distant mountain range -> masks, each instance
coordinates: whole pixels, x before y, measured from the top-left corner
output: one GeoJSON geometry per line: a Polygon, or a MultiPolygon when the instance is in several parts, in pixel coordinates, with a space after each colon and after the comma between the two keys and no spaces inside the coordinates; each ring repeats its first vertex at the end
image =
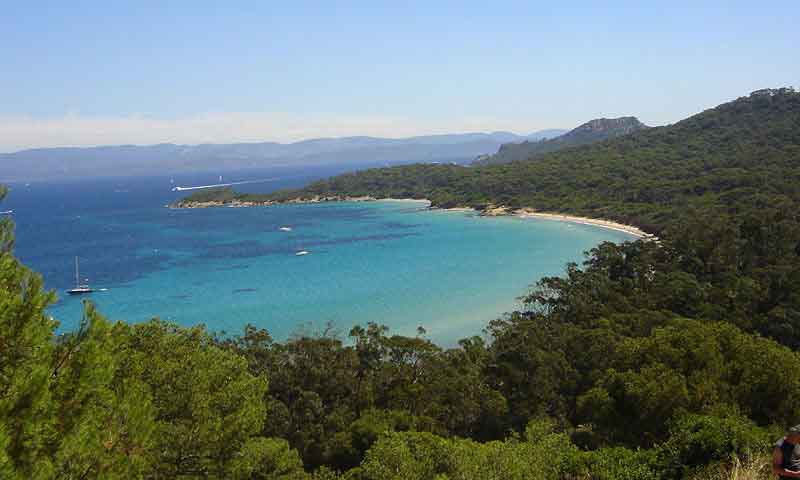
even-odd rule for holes
{"type": "Polygon", "coordinates": [[[523,136],[508,132],[431,135],[397,139],[369,137],[364,136],[314,139],[285,144],[272,142],[254,143],[184,145],[166,144],[143,146],[132,145],[33,149],[0,155],[0,181],[48,179],[52,178],[167,174],[189,171],[230,170],[279,166],[307,166],[340,164],[365,165],[379,165],[424,162],[451,162],[466,163],[477,156],[495,151],[504,143],[541,140],[563,134],[565,130],[549,129],[523,136]]]}
{"type": "Polygon", "coordinates": [[[521,143],[513,142],[501,145],[497,153],[490,155],[482,155],[477,158],[474,163],[480,165],[484,165],[508,163],[519,160],[525,160],[563,149],[592,143],[629,134],[649,127],[642,123],[635,117],[622,117],[611,119],[602,118],[591,120],[564,134],[553,138],[538,140],[527,139],[521,143]]]}

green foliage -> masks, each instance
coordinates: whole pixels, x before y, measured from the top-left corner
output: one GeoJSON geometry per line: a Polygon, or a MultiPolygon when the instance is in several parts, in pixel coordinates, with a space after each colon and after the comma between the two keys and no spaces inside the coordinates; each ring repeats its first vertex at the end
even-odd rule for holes
{"type": "MultiPolygon", "coordinates": [[[[389,411],[372,409],[365,412],[348,426],[346,430],[336,433],[328,444],[326,453],[332,464],[342,468],[351,468],[360,464],[367,450],[382,436],[391,432],[404,431],[413,431],[418,430],[417,424],[421,423],[418,419],[403,411],[389,411]]],[[[419,429],[423,429],[427,426],[422,424],[419,429]]]]}
{"type": "Polygon", "coordinates": [[[279,439],[258,437],[248,439],[242,445],[237,455],[232,458],[222,478],[250,479],[261,480],[302,480],[308,478],[303,469],[302,462],[296,450],[292,449],[285,440],[279,439]]]}
{"type": "Polygon", "coordinates": [[[193,203],[214,202],[222,202],[226,203],[235,199],[237,195],[232,189],[231,187],[223,187],[219,188],[211,188],[198,190],[189,195],[178,203],[177,206],[179,207],[185,204],[193,203]]]}
{"type": "Polygon", "coordinates": [[[657,467],[654,463],[653,451],[635,450],[619,447],[611,447],[581,453],[578,458],[580,466],[578,470],[582,473],[582,477],[594,480],[655,480],[659,478],[657,467]]]}
{"type": "MultiPolygon", "coordinates": [[[[11,255],[9,240],[7,249],[0,250],[0,447],[0,472],[4,478],[26,478],[50,475],[54,468],[48,456],[48,439],[56,421],[51,389],[52,359],[54,348],[52,333],[55,323],[44,312],[45,308],[54,301],[54,296],[43,291],[41,278],[24,267],[11,255]]],[[[0,237],[10,238],[10,221],[0,224],[0,237]]]]}
{"type": "Polygon", "coordinates": [[[476,161],[475,165],[487,165],[500,164],[540,157],[549,153],[573,147],[590,144],[632,133],[643,129],[648,128],[634,117],[622,117],[614,119],[596,119],[586,123],[558,137],[533,142],[527,141],[520,143],[508,143],[501,146],[496,154],[483,156],[476,161]]]}
{"type": "Polygon", "coordinates": [[[487,347],[480,338],[464,339],[458,348],[444,350],[422,337],[387,336],[385,327],[370,323],[366,328],[358,326],[351,331],[352,345],[346,345],[329,330],[317,335],[299,335],[284,343],[274,343],[268,333],[247,327],[243,336],[219,341],[220,345],[247,358],[252,375],[269,376],[271,389],[264,399],[274,420],[266,423],[263,435],[284,437],[300,452],[307,467],[314,469],[322,465],[345,469],[359,465],[365,452],[380,434],[389,431],[429,431],[447,435],[469,435],[478,438],[492,438],[503,436],[507,405],[502,395],[490,386],[484,374],[485,364],[490,360],[487,347]]]}
{"type": "Polygon", "coordinates": [[[502,442],[496,441],[481,443],[459,438],[446,439],[427,433],[393,433],[381,439],[370,449],[364,462],[356,471],[355,479],[374,480],[471,479],[547,479],[558,478],[568,472],[578,451],[566,435],[551,432],[552,423],[533,423],[526,432],[525,440],[512,438],[502,442]]]}
{"type": "Polygon", "coordinates": [[[588,251],[583,265],[569,264],[563,276],[543,279],[523,298],[524,308],[489,324],[485,338],[471,337],[444,349],[423,336],[392,336],[379,324],[354,327],[345,341],[329,330],[274,343],[268,332],[248,326],[241,337],[212,338],[200,327],[186,329],[157,320],[133,326],[108,322],[88,303],[79,331],[55,337],[56,322],[45,313],[55,296],[43,290],[41,279],[14,259],[12,224],[0,219],[0,478],[234,478],[279,479],[314,478],[321,480],[521,478],[670,479],[738,469],[740,457],[764,455],[774,426],[795,425],[800,414],[800,381],[796,374],[800,336],[800,94],[783,90],[757,93],[674,124],[509,165],[469,168],[446,165],[422,165],[366,171],[318,182],[302,190],[261,196],[238,194],[230,190],[200,192],[194,201],[281,201],[296,198],[357,196],[430,198],[436,206],[525,206],[632,222],[661,234],[661,242],[604,243],[588,251]]]}
{"type": "Polygon", "coordinates": [[[800,94],[785,89],[768,96],[751,95],[706,111],[670,126],[652,128],[596,144],[554,152],[531,161],[471,168],[448,165],[416,165],[365,170],[314,183],[302,189],[265,195],[237,194],[236,198],[254,200],[282,200],[320,196],[363,196],[430,199],[436,207],[479,206],[489,204],[525,207],[607,218],[637,224],[657,233],[676,222],[688,207],[696,207],[710,213],[728,212],[737,214],[753,205],[771,206],[783,201],[797,202],[800,173],[795,162],[800,152],[800,94]]]}
{"type": "Polygon", "coordinates": [[[740,458],[746,458],[752,453],[766,451],[773,440],[765,430],[756,427],[748,418],[727,412],[721,416],[691,414],[678,417],[672,426],[670,439],[658,448],[658,454],[662,478],[677,479],[685,477],[708,464],[731,463],[740,458]]]}
{"type": "MultiPolygon", "coordinates": [[[[797,214],[800,200],[800,94],[788,89],[756,93],[701,113],[670,126],[653,128],[583,147],[554,152],[531,161],[471,168],[448,165],[416,165],[368,170],[334,177],[297,190],[278,192],[269,195],[233,194],[238,200],[283,201],[297,198],[362,196],[429,199],[437,207],[504,205],[513,208],[525,207],[608,219],[634,224],[662,236],[663,250],[650,264],[658,275],[658,283],[650,282],[643,293],[632,280],[640,281],[644,272],[635,272],[638,278],[609,278],[612,288],[624,288],[639,296],[628,299],[639,305],[646,302],[649,309],[666,309],[679,315],[724,320],[796,348],[800,346],[800,246],[800,221],[797,214]]],[[[230,199],[231,192],[224,192],[220,199],[230,199]]],[[[618,308],[603,304],[605,310],[618,308]]]]}
{"type": "Polygon", "coordinates": [[[151,467],[155,433],[154,412],[147,386],[138,378],[126,377],[122,371],[125,358],[118,354],[125,346],[124,326],[120,324],[112,325],[96,312],[92,304],[86,303],[83,323],[79,331],[60,340],[55,351],[51,388],[56,414],[55,429],[58,433],[52,451],[56,478],[100,477],[125,479],[141,475],[151,467]]]}
{"type": "MultiPolygon", "coordinates": [[[[45,312],[45,308],[54,301],[54,294],[43,291],[41,278],[18,263],[9,249],[0,251],[0,470],[3,478],[128,478],[140,476],[148,469],[150,462],[148,451],[152,444],[153,418],[148,392],[142,382],[135,378],[123,378],[119,375],[122,358],[116,354],[124,342],[119,326],[112,326],[88,304],[81,328],[76,333],[55,339],[53,333],[56,324],[45,312]]],[[[10,223],[0,225],[7,245],[11,245],[10,223]]]]}
{"type": "Polygon", "coordinates": [[[186,330],[164,322],[155,320],[130,327],[130,342],[126,357],[131,371],[135,372],[150,386],[156,411],[157,443],[153,453],[157,459],[155,469],[158,475],[166,477],[190,476],[222,478],[236,477],[243,472],[250,472],[244,478],[260,474],[266,478],[279,478],[290,467],[301,470],[297,456],[283,443],[258,437],[266,420],[266,407],[263,401],[267,386],[266,378],[255,377],[249,373],[245,359],[215,345],[212,339],[199,327],[186,330]]]}
{"type": "MultiPolygon", "coordinates": [[[[526,162],[470,168],[447,165],[419,165],[371,170],[335,177],[301,189],[262,196],[236,194],[239,200],[282,201],[299,198],[361,196],[429,199],[438,207],[506,205],[605,218],[636,224],[661,236],[660,242],[604,243],[589,251],[583,265],[569,264],[564,276],[542,279],[524,299],[525,309],[492,322],[488,330],[491,343],[472,338],[447,351],[418,338],[389,337],[376,325],[352,330],[353,345],[298,340],[269,348],[267,372],[282,372],[272,400],[291,415],[285,431],[308,465],[327,464],[344,470],[361,461],[378,469],[380,453],[409,461],[427,445],[457,441],[451,435],[478,440],[502,440],[511,432],[522,432],[532,418],[552,417],[565,432],[578,425],[580,444],[592,451],[577,456],[574,472],[593,478],[656,478],[667,466],[655,463],[654,453],[686,440],[676,421],[689,415],[714,416],[723,411],[737,412],[761,426],[796,424],[800,386],[793,372],[800,340],[800,153],[800,94],[782,90],[755,94],[702,113],[671,126],[650,129],[592,145],[551,153],[526,162]],[[409,432],[398,433],[392,423],[362,413],[372,410],[403,411],[415,419],[409,432]],[[311,360],[296,366],[279,361],[287,357],[311,360]],[[393,432],[387,438],[415,440],[373,440],[378,431],[393,432]],[[438,435],[416,437],[421,429],[438,435]],[[359,434],[370,440],[356,447],[359,434]],[[329,351],[310,355],[306,349],[329,351]]],[[[415,467],[404,460],[395,466],[410,475],[442,474],[436,459],[426,454],[415,467]]],[[[715,454],[700,454],[698,463],[728,461],[718,453],[729,447],[733,456],[746,453],[731,444],[721,444],[715,454]]],[[[674,465],[691,464],[694,460],[680,453],[674,465]]]]}

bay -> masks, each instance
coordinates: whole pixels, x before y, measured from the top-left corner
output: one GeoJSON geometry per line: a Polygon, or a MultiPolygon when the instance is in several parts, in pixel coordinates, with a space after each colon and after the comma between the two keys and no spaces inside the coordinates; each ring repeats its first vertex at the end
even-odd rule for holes
{"type": "MultiPolygon", "coordinates": [[[[82,298],[62,293],[73,285],[73,257],[79,256],[82,275],[93,287],[109,289],[85,297],[96,303],[101,312],[111,319],[138,322],[157,316],[186,326],[200,324],[217,333],[238,334],[247,323],[266,329],[279,341],[297,332],[322,329],[329,324],[345,335],[352,325],[373,322],[388,325],[393,333],[412,335],[422,325],[430,338],[446,344],[480,333],[489,321],[519,306],[517,299],[540,277],[563,274],[567,261],[582,261],[582,253],[605,240],[618,242],[633,239],[629,234],[592,226],[538,219],[480,217],[468,212],[430,211],[420,202],[393,201],[182,210],[164,208],[182,194],[170,191],[170,185],[215,183],[217,172],[175,178],[170,176],[24,184],[14,184],[3,209],[14,208],[18,242],[16,252],[23,262],[43,274],[47,286],[59,292],[59,301],[49,310],[61,323],[60,331],[74,330],[81,320],[82,298]],[[295,256],[302,248],[311,254],[295,256]]],[[[225,181],[276,179],[240,187],[256,192],[295,186],[335,172],[292,168],[226,173],[225,181]]]]}

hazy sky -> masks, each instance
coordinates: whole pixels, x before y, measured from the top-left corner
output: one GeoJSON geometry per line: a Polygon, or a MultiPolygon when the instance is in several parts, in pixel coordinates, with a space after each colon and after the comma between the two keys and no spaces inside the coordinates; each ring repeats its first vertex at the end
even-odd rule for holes
{"type": "Polygon", "coordinates": [[[0,151],[42,146],[173,142],[182,143],[280,140],[362,134],[394,137],[428,133],[505,130],[524,133],[546,128],[570,128],[594,117],[632,115],[651,125],[669,123],[760,88],[800,85],[800,2],[535,2],[468,1],[452,2],[333,2],[202,2],[98,2],[62,1],[49,3],[0,0],[0,151]]]}

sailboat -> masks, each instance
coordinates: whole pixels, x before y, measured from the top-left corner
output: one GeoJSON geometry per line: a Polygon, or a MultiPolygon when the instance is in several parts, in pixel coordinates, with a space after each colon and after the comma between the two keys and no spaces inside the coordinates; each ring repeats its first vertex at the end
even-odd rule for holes
{"type": "MultiPolygon", "coordinates": [[[[302,256],[310,254],[311,252],[302,248],[298,249],[295,246],[294,250],[295,250],[294,256],[302,256]]],[[[291,245],[295,242],[292,242],[290,238],[287,238],[287,245],[289,245],[291,251],[291,245]]],[[[283,226],[281,229],[282,231],[286,231],[288,230],[283,230],[283,226]]],[[[288,231],[292,231],[290,227],[288,231]]]]}
{"type": "Polygon", "coordinates": [[[76,255],[75,260],[75,287],[66,291],[71,295],[78,295],[90,293],[94,291],[88,284],[81,284],[80,282],[78,257],[76,255]]]}
{"type": "Polygon", "coordinates": [[[295,256],[302,256],[310,254],[311,252],[301,247],[302,248],[297,249],[295,253],[295,256]]]}

